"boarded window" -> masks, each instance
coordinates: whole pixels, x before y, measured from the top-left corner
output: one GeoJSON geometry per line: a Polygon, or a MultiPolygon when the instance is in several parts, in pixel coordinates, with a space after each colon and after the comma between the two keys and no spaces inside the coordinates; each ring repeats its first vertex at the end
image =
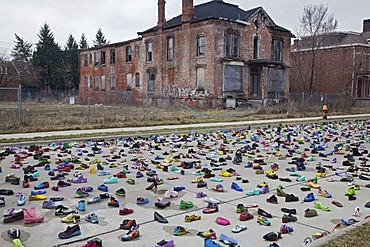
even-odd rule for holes
{"type": "Polygon", "coordinates": [[[126,74],[126,89],[127,91],[131,91],[132,89],[132,77],[131,73],[127,73],[129,74],[126,74]]]}
{"type": "Polygon", "coordinates": [[[243,66],[229,65],[224,65],[224,84],[223,89],[224,87],[224,92],[243,92],[243,66]]]}
{"type": "Polygon", "coordinates": [[[197,83],[197,90],[204,90],[204,81],[205,69],[203,67],[199,67],[198,69],[197,67],[196,73],[197,79],[196,77],[197,83]]]}
{"type": "Polygon", "coordinates": [[[102,80],[101,85],[101,90],[104,91],[106,90],[106,80],[105,75],[102,75],[101,80],[102,80]]]}
{"type": "Polygon", "coordinates": [[[149,71],[148,74],[148,84],[147,88],[148,92],[154,93],[155,89],[155,72],[153,71],[149,71]]]}
{"type": "Polygon", "coordinates": [[[173,37],[168,37],[167,40],[167,60],[169,61],[173,60],[174,51],[173,42],[173,37]]]}
{"type": "Polygon", "coordinates": [[[95,91],[99,91],[99,77],[97,76],[95,76],[95,91]]]}
{"type": "Polygon", "coordinates": [[[146,42],[146,60],[147,62],[151,62],[152,60],[152,49],[153,43],[151,41],[147,41],[149,42],[146,42]]]}
{"type": "Polygon", "coordinates": [[[84,87],[85,91],[88,91],[89,87],[88,89],[89,85],[88,78],[86,75],[84,78],[84,87]]]}
{"type": "Polygon", "coordinates": [[[260,97],[260,85],[259,80],[260,76],[260,72],[258,68],[251,68],[250,75],[250,90],[249,96],[252,97],[260,97]]]}
{"type": "Polygon", "coordinates": [[[284,75],[284,70],[280,69],[273,68],[269,68],[269,77],[268,92],[284,92],[284,86],[285,88],[284,80],[285,76],[284,75]]]}
{"type": "Polygon", "coordinates": [[[140,75],[141,74],[137,73],[135,75],[135,87],[139,88],[140,86],[140,75]]]}
{"type": "Polygon", "coordinates": [[[275,61],[280,61],[281,63],[282,59],[282,48],[283,42],[280,40],[273,40],[272,45],[272,55],[271,59],[275,61]]]}
{"type": "Polygon", "coordinates": [[[116,89],[116,76],[113,74],[111,74],[111,89],[112,91],[116,89]]]}

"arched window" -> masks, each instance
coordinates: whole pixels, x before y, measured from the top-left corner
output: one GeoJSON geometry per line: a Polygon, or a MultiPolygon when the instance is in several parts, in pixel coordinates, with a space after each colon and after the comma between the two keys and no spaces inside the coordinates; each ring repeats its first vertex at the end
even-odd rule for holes
{"type": "Polygon", "coordinates": [[[197,56],[205,56],[205,36],[203,35],[199,35],[197,38],[197,56]]]}
{"type": "Polygon", "coordinates": [[[167,60],[169,61],[173,60],[174,52],[174,42],[173,37],[167,37],[167,60]]]}

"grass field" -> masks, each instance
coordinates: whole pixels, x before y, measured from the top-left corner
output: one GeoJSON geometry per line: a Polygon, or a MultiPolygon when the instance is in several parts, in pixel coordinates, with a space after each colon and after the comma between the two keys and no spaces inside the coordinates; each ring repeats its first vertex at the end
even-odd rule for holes
{"type": "Polygon", "coordinates": [[[365,247],[370,246],[370,222],[366,223],[360,227],[354,227],[351,231],[336,238],[320,246],[325,247],[365,247]]]}

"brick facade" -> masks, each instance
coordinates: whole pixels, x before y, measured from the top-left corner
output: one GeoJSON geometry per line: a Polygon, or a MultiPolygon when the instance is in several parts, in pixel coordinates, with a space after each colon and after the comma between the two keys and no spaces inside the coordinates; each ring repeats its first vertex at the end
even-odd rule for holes
{"type": "Polygon", "coordinates": [[[290,31],[276,25],[262,7],[246,11],[242,10],[238,6],[218,0],[214,0],[194,7],[192,0],[182,0],[182,14],[165,22],[165,0],[158,0],[158,22],[155,27],[139,33],[139,38],[132,40],[80,51],[80,98],[86,101],[90,90],[91,99],[96,103],[115,103],[125,100],[132,103],[141,104],[147,100],[153,104],[159,99],[170,98],[181,101],[187,104],[211,106],[222,106],[227,98],[246,100],[256,100],[265,103],[277,97],[284,98],[289,93],[290,63],[290,39],[292,35],[290,31]],[[131,61],[127,61],[127,47],[131,47],[131,61]],[[115,63],[111,64],[111,50],[115,50],[115,63]],[[101,52],[105,52],[105,64],[101,64],[101,52]],[[112,74],[116,79],[115,88],[111,86],[112,74]],[[94,64],[94,54],[98,54],[99,64],[94,64]],[[140,85],[136,85],[135,80],[138,76],[140,80],[140,85]],[[135,47],[139,47],[139,56],[136,56],[135,47]],[[105,77],[105,91],[102,82],[102,76],[105,77]],[[87,86],[92,81],[93,86],[89,91],[87,86]],[[95,87],[95,78],[99,79],[97,83],[100,87],[95,87]],[[126,88],[131,79],[132,88],[126,88]],[[148,50],[151,45],[152,53],[148,55],[148,50]]]}

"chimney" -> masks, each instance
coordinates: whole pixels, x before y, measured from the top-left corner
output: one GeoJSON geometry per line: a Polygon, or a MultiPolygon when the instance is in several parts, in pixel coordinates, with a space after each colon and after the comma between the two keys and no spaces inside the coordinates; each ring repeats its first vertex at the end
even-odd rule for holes
{"type": "Polygon", "coordinates": [[[158,0],[158,21],[157,26],[158,24],[158,29],[162,28],[164,26],[165,22],[165,4],[166,4],[165,0],[158,0]]]}
{"type": "Polygon", "coordinates": [[[370,32],[370,19],[365,19],[367,20],[363,20],[363,32],[370,32]]]}
{"type": "Polygon", "coordinates": [[[187,22],[192,18],[194,14],[193,9],[193,0],[182,0],[182,14],[181,21],[183,22],[187,22]]]}

